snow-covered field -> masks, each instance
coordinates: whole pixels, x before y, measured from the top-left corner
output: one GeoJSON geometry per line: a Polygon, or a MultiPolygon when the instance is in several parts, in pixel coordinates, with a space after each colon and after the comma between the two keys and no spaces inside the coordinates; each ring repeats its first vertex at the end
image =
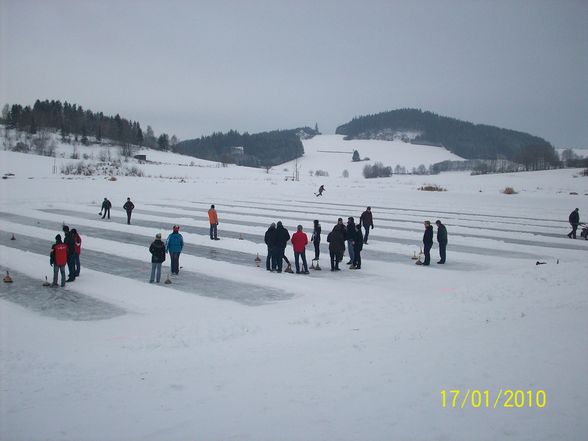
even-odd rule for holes
{"type": "Polygon", "coordinates": [[[568,239],[567,216],[577,206],[582,220],[588,212],[588,177],[578,177],[579,170],[476,176],[460,173],[367,180],[360,176],[365,162],[351,164],[351,155],[321,152],[325,150],[354,150],[386,165],[412,167],[453,157],[441,149],[375,141],[345,142],[337,136],[322,136],[306,141],[299,182],[285,181],[292,174],[294,163],[265,170],[225,166],[171,154],[148,152],[148,158],[159,163],[138,165],[148,177],[65,177],[51,172],[58,159],[0,151],[0,174],[15,174],[0,181],[0,269],[10,271],[15,283],[0,285],[0,440],[460,440],[582,440],[588,438],[588,300],[585,287],[588,241],[568,239]],[[310,236],[313,218],[322,221],[322,270],[306,275],[268,273],[263,266],[266,250],[262,237],[271,221],[282,220],[291,233],[300,222],[310,236]],[[368,204],[373,208],[375,227],[362,254],[362,270],[333,273],[328,270],[326,236],[339,217],[359,216],[368,204]],[[41,284],[52,272],[48,257],[50,246],[63,222],[78,229],[83,240],[81,277],[63,289],[43,288],[41,284]],[[170,285],[149,285],[150,258],[148,247],[157,231],[165,235],[178,223],[187,246],[179,260],[183,268],[170,285]],[[410,256],[419,251],[424,220],[442,219],[449,231],[448,264],[417,267],[410,256]],[[508,389],[546,393],[544,406],[506,399],[508,389]],[[209,240],[206,210],[215,203],[220,219],[218,243],[209,240]],[[114,202],[111,221],[97,217],[104,196],[114,202]],[[129,195],[136,205],[132,225],[127,225],[122,206],[129,195]],[[488,404],[472,405],[473,390],[488,391],[488,404]],[[424,184],[441,185],[446,192],[417,191],[424,184]],[[311,177],[309,170],[328,170],[329,177],[311,177]],[[313,194],[322,183],[327,189],[320,199],[313,194]],[[450,390],[461,390],[454,408],[450,390]],[[501,194],[505,186],[513,186],[517,194],[501,194]],[[255,267],[256,254],[262,257],[262,268],[255,267]],[[443,407],[442,390],[449,399],[443,407]]]}

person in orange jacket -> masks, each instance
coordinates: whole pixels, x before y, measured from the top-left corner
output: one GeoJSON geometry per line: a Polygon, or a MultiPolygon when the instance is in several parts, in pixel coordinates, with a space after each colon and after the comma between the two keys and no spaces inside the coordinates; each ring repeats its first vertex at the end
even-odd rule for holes
{"type": "Polygon", "coordinates": [[[218,216],[214,205],[214,203],[208,211],[208,214],[210,226],[210,239],[213,240],[219,240],[217,236],[218,216]]]}
{"type": "Polygon", "coordinates": [[[297,230],[292,236],[291,240],[293,247],[295,256],[295,260],[296,274],[301,274],[299,262],[300,257],[302,257],[303,269],[303,274],[309,274],[305,252],[305,248],[308,243],[308,237],[303,231],[302,225],[298,225],[297,230]]]}

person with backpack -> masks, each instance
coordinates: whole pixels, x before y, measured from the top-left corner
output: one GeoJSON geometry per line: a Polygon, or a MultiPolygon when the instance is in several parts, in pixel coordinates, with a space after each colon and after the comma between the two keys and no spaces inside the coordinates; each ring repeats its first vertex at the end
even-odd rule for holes
{"type": "Polygon", "coordinates": [[[166,260],[166,250],[165,245],[161,239],[162,238],[161,233],[157,233],[154,240],[151,244],[149,250],[152,256],[151,263],[152,261],[152,266],[150,278],[149,283],[160,283],[162,263],[166,260]]]}
{"type": "Polygon", "coordinates": [[[80,275],[80,268],[81,270],[80,261],[81,247],[82,241],[81,237],[78,233],[75,228],[70,230],[74,241],[74,276],[77,277],[80,275]]]}
{"type": "Polygon", "coordinates": [[[219,222],[218,219],[218,215],[215,209],[215,205],[211,205],[211,207],[208,211],[209,222],[210,226],[210,239],[213,240],[219,240],[217,236],[217,227],[219,222]]]}
{"type": "Polygon", "coordinates": [[[170,254],[171,266],[171,273],[177,275],[179,274],[179,258],[184,245],[183,238],[181,234],[179,233],[180,227],[174,224],[172,233],[168,236],[166,240],[165,247],[170,254]]]}
{"type": "Polygon", "coordinates": [[[127,214],[127,224],[130,225],[132,210],[136,207],[130,199],[130,197],[128,197],[126,202],[123,206],[127,214]]]}
{"type": "Polygon", "coordinates": [[[369,230],[374,228],[373,223],[373,217],[370,206],[368,206],[365,211],[361,214],[359,224],[364,226],[365,234],[363,239],[363,243],[367,245],[368,244],[369,230]]]}
{"type": "Polygon", "coordinates": [[[296,275],[301,273],[300,268],[299,261],[300,257],[302,258],[303,270],[303,274],[309,274],[305,252],[305,248],[308,243],[308,237],[303,231],[302,225],[298,225],[297,230],[292,236],[291,240],[293,247],[295,258],[296,275]]]}
{"type": "Polygon", "coordinates": [[[424,221],[425,231],[423,236],[423,240],[424,250],[425,259],[422,265],[430,265],[430,251],[432,247],[433,243],[433,228],[429,220],[424,221]]]}
{"type": "Polygon", "coordinates": [[[104,198],[104,200],[102,204],[100,214],[102,214],[102,219],[104,219],[108,214],[108,219],[110,219],[110,210],[112,205],[110,201],[106,198],[104,198]]]}
{"type": "Polygon", "coordinates": [[[446,226],[442,224],[440,220],[436,220],[437,230],[437,239],[439,247],[440,260],[436,263],[441,264],[445,264],[446,260],[446,249],[448,241],[447,235],[447,231],[446,226]]]}
{"type": "Polygon", "coordinates": [[[569,216],[569,222],[572,227],[572,231],[567,235],[570,238],[576,239],[576,234],[579,223],[580,225],[579,212],[579,208],[576,208],[569,216]]]}
{"type": "Polygon", "coordinates": [[[52,246],[50,257],[50,265],[53,266],[53,280],[52,287],[58,287],[58,273],[61,273],[61,287],[64,287],[66,283],[65,276],[65,266],[67,262],[68,258],[68,249],[67,245],[62,242],[61,234],[57,234],[55,237],[56,242],[52,246]]]}
{"type": "Polygon", "coordinates": [[[64,233],[64,237],[63,242],[67,247],[67,255],[68,277],[67,282],[71,282],[75,281],[76,275],[76,268],[75,261],[76,257],[75,250],[75,241],[72,233],[67,225],[63,225],[62,229],[64,233]]]}

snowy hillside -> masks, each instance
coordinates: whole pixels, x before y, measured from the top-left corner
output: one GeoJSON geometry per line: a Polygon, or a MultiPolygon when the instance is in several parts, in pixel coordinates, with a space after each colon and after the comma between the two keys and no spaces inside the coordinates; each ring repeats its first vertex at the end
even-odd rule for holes
{"type": "MultiPolygon", "coordinates": [[[[378,141],[344,141],[338,136],[321,136],[305,141],[299,183],[284,179],[293,174],[293,163],[266,170],[216,164],[176,154],[146,151],[150,164],[129,163],[142,169],[145,177],[65,176],[51,171],[72,160],[65,149],[53,158],[0,150],[0,174],[13,173],[0,181],[0,270],[9,271],[14,283],[0,285],[0,439],[13,440],[375,440],[581,440],[588,434],[588,398],[585,374],[588,370],[588,301],[584,287],[588,241],[567,239],[569,211],[579,206],[581,220],[588,215],[588,179],[569,169],[531,173],[473,176],[463,172],[364,180],[360,172],[367,162],[351,163],[351,150],[387,165],[419,166],[457,157],[439,148],[378,141]],[[322,222],[321,270],[304,275],[266,272],[264,235],[269,224],[281,219],[291,234],[299,223],[310,237],[313,218],[322,222]],[[361,271],[348,270],[330,272],[326,238],[339,217],[359,216],[368,204],[372,207],[375,226],[363,251],[361,271]],[[80,277],[63,288],[44,288],[41,283],[52,274],[48,252],[63,223],[77,229],[83,239],[80,277]],[[172,284],[148,284],[151,263],[148,248],[157,232],[166,237],[176,223],[185,240],[179,275],[170,277],[172,284]],[[433,246],[431,267],[416,266],[410,257],[421,250],[424,220],[442,219],[449,232],[447,264],[437,266],[438,246],[433,246]],[[220,241],[210,241],[207,211],[212,203],[218,208],[220,241]],[[506,390],[520,390],[534,399],[509,408],[506,390]],[[104,196],[114,202],[110,221],[97,216],[104,196]],[[129,196],[136,205],[129,226],[122,205],[129,196]],[[456,407],[442,399],[451,389],[461,391],[456,407]],[[489,396],[488,405],[471,401],[476,389],[489,396]],[[446,192],[418,191],[425,184],[440,185],[446,192]],[[313,195],[321,183],[327,188],[322,198],[313,195]],[[310,176],[310,171],[325,170],[330,176],[310,176]],[[508,185],[518,193],[500,193],[508,185]]],[[[169,273],[169,255],[164,265],[164,280],[169,273]]],[[[310,244],[306,251],[309,262],[314,253],[310,244]]],[[[293,261],[291,245],[286,254],[293,261]]]]}

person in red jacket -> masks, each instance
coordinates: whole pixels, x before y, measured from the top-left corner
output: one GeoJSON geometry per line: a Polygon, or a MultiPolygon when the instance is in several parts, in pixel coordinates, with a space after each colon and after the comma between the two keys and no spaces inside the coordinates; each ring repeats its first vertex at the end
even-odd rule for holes
{"type": "Polygon", "coordinates": [[[65,287],[65,266],[67,262],[68,254],[68,249],[67,245],[62,242],[61,234],[55,236],[56,243],[52,245],[52,250],[50,254],[50,265],[53,266],[53,280],[52,287],[57,287],[58,276],[58,272],[62,273],[61,274],[61,287],[65,287]]]}
{"type": "Polygon", "coordinates": [[[305,248],[308,243],[308,238],[306,234],[302,231],[303,229],[302,225],[298,225],[297,230],[292,236],[291,240],[293,247],[295,256],[295,260],[296,274],[301,274],[299,262],[300,257],[302,257],[303,269],[303,274],[309,274],[305,252],[305,248]]]}

